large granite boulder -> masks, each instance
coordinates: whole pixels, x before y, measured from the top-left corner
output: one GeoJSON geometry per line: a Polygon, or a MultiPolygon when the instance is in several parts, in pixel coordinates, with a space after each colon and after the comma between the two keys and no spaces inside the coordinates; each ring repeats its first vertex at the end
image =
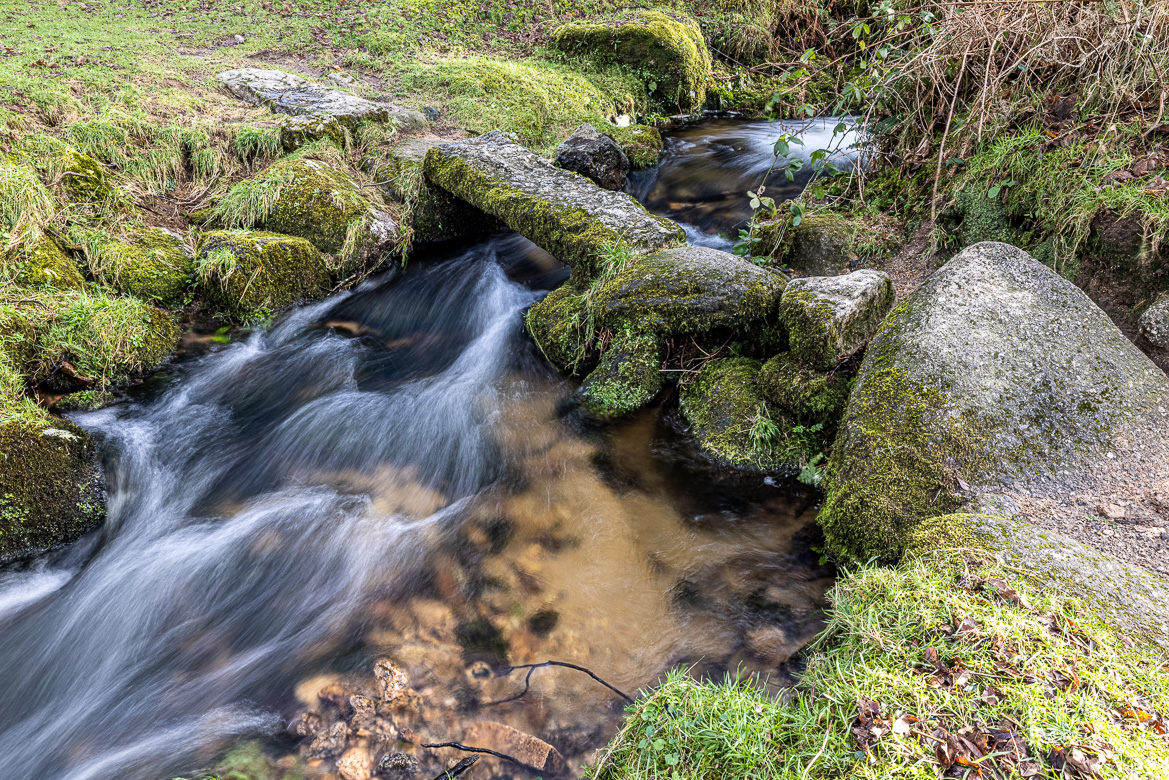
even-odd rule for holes
{"type": "Polygon", "coordinates": [[[0,564],[41,553],[54,547],[74,541],[100,523],[104,516],[104,489],[98,453],[87,433],[68,421],[28,422],[16,420],[0,423],[0,564]]]}
{"type": "Polygon", "coordinates": [[[362,120],[384,121],[390,118],[391,107],[358,97],[338,89],[311,82],[299,76],[278,70],[243,68],[220,72],[216,77],[235,96],[253,105],[267,105],[276,113],[295,115],[328,115],[347,127],[354,127],[362,120]]]}
{"type": "Polygon", "coordinates": [[[623,245],[636,254],[646,254],[685,242],[682,228],[666,219],[652,216],[627,193],[603,190],[584,177],[556,167],[495,130],[486,135],[429,149],[423,168],[427,181],[498,219],[572,268],[575,284],[595,277],[599,257],[616,245],[623,245]]]}
{"type": "Polygon", "coordinates": [[[1148,341],[1159,347],[1169,347],[1169,293],[1161,293],[1150,307],[1142,313],[1138,323],[1140,332],[1148,341]]]}
{"type": "Polygon", "coordinates": [[[811,367],[827,371],[853,354],[868,342],[894,303],[895,294],[890,276],[882,272],[866,269],[840,276],[800,278],[792,281],[784,292],[780,307],[782,320],[787,330],[793,356],[811,367]]]}
{"type": "Polygon", "coordinates": [[[645,78],[647,91],[660,109],[670,112],[697,112],[703,107],[712,60],[701,31],[693,19],[672,17],[660,11],[637,11],[616,21],[576,22],[563,26],[554,33],[550,42],[552,47],[569,54],[585,57],[603,65],[620,64],[634,69],[645,78]]]}
{"type": "Polygon", "coordinates": [[[985,242],[966,249],[928,279],[888,317],[867,350],[828,466],[826,503],[819,517],[830,548],[847,560],[897,560],[924,519],[949,514],[961,506],[1033,507],[1037,513],[1070,501],[1074,511],[1084,496],[1117,494],[1163,481],[1169,460],[1169,379],[1077,288],[1013,246],[985,242]]]}
{"type": "Polygon", "coordinates": [[[593,296],[593,311],[599,325],[612,328],[624,323],[665,336],[686,333],[703,333],[719,327],[778,339],[779,335],[779,309],[785,286],[784,278],[732,254],[705,247],[687,246],[663,251],[644,258],[622,271],[600,287],[593,296]]]}
{"type": "Polygon", "coordinates": [[[557,149],[556,163],[559,167],[585,176],[604,189],[617,191],[623,188],[631,168],[630,160],[613,139],[598,132],[593,125],[586,123],[577,128],[557,149]]]}

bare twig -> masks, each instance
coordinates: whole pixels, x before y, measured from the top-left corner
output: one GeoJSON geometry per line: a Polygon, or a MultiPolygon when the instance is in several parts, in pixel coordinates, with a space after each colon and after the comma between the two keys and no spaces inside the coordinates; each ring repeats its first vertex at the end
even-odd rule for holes
{"type": "Polygon", "coordinates": [[[506,703],[520,699],[530,690],[530,680],[536,669],[552,666],[564,667],[585,673],[593,679],[612,691],[629,703],[633,703],[634,699],[604,680],[587,668],[569,663],[556,661],[547,661],[541,663],[512,666],[499,670],[496,676],[505,676],[518,669],[528,669],[524,682],[524,689],[516,695],[497,701],[488,702],[483,706],[492,706],[506,703]]]}
{"type": "Polygon", "coordinates": [[[445,743],[425,743],[419,746],[426,748],[434,749],[443,748],[454,748],[466,752],[486,754],[491,755],[521,766],[526,766],[525,764],[514,757],[485,748],[466,746],[456,742],[447,742],[445,743]]]}

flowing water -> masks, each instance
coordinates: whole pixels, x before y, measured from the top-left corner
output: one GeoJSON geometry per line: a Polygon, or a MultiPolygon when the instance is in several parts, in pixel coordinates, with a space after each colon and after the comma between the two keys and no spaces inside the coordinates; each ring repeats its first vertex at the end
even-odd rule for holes
{"type": "Polygon", "coordinates": [[[739,228],[745,227],[752,214],[747,193],[765,184],[767,194],[778,204],[801,193],[814,173],[812,154],[818,150],[826,150],[828,159],[841,170],[848,170],[857,160],[855,118],[816,118],[801,122],[792,120],[746,121],[730,119],[708,120],[668,135],[662,161],[654,168],[632,175],[629,188],[632,194],[651,211],[682,223],[690,243],[730,250],[739,228]],[[795,134],[803,143],[790,143],[790,152],[777,160],[774,145],[781,133],[795,134]],[[802,165],[789,182],[784,172],[790,161],[798,159],[802,165]],[[841,123],[848,126],[842,133],[835,132],[841,123]]]}
{"type": "MultiPolygon", "coordinates": [[[[522,690],[523,673],[506,674],[508,665],[557,660],[585,666],[621,690],[633,692],[681,663],[713,677],[738,668],[773,686],[792,680],[793,655],[817,629],[831,575],[811,550],[815,497],[797,484],[711,469],[692,450],[668,401],[610,429],[595,429],[571,411],[572,384],[551,371],[523,334],[522,311],[567,275],[551,258],[517,236],[504,235],[413,262],[408,272],[288,313],[269,329],[237,335],[233,344],[202,343],[119,404],[75,419],[103,442],[110,488],[106,525],[64,551],[0,572],[0,776],[8,780],[158,780],[212,765],[234,742],[256,738],[280,764],[331,777],[343,748],[373,756],[404,747],[435,772],[458,753],[411,748],[409,740],[472,740],[478,720],[505,723],[552,742],[576,769],[618,726],[623,701],[582,673],[560,667],[536,671],[528,694],[513,702],[491,705],[522,690]],[[374,663],[387,658],[409,675],[412,692],[394,727],[363,718],[362,694],[375,697],[374,663]],[[341,729],[343,746],[325,745],[341,729]]],[[[520,772],[483,761],[476,777],[520,772]]]]}

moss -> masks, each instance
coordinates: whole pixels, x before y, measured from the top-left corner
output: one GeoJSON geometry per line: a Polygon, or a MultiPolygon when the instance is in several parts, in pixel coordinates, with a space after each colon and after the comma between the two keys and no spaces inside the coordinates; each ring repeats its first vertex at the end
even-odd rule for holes
{"type": "Polygon", "coordinates": [[[651,167],[657,164],[664,146],[664,142],[660,133],[657,128],[645,125],[633,125],[629,127],[610,127],[606,126],[604,132],[612,137],[626,155],[635,171],[651,167]]]}
{"type": "Polygon", "coordinates": [[[27,373],[33,362],[36,352],[37,332],[33,317],[22,308],[12,305],[0,305],[0,359],[16,373],[27,373]]]}
{"type": "Polygon", "coordinates": [[[733,358],[708,362],[692,382],[683,389],[680,398],[680,408],[696,439],[706,454],[718,464],[765,472],[794,473],[815,454],[808,450],[806,441],[798,436],[792,421],[779,414],[769,413],[757,389],[757,380],[761,365],[759,361],[746,358],[733,358]],[[774,433],[765,441],[752,436],[752,429],[763,419],[774,425],[774,433]]]}
{"type": "Polygon", "coordinates": [[[211,775],[222,780],[302,780],[307,775],[298,758],[290,768],[286,760],[280,762],[266,755],[258,742],[246,742],[238,745],[232,749],[212,771],[211,775]]]}
{"type": "Polygon", "coordinates": [[[612,418],[637,410],[652,399],[661,389],[662,348],[657,337],[652,334],[621,329],[605,348],[599,364],[586,378],[579,391],[586,409],[598,416],[612,418]]]}
{"type": "Polygon", "coordinates": [[[679,20],[658,11],[639,11],[628,19],[611,23],[573,23],[560,28],[553,36],[550,43],[552,47],[568,54],[582,56],[603,65],[618,64],[632,68],[643,77],[648,92],[659,108],[667,112],[694,112],[701,109],[705,101],[707,82],[711,66],[711,57],[698,26],[691,19],[679,20]]]}
{"type": "Polygon", "coordinates": [[[282,117],[279,132],[279,137],[282,148],[287,151],[292,151],[317,141],[326,141],[342,149],[346,147],[347,141],[345,130],[334,116],[324,115],[300,115],[289,117],[282,117]]]}
{"type": "Polygon", "coordinates": [[[579,291],[568,285],[564,285],[548,294],[545,298],[532,306],[525,315],[526,328],[537,346],[548,360],[559,369],[574,374],[588,370],[591,366],[591,351],[592,333],[585,298],[579,291]]]}
{"type": "Polygon", "coordinates": [[[985,547],[985,542],[974,526],[971,515],[959,513],[932,517],[923,519],[909,528],[905,536],[905,548],[908,553],[925,554],[941,551],[959,549],[981,549],[985,547]]]}
{"type": "Polygon", "coordinates": [[[273,166],[272,174],[287,181],[262,223],[265,229],[275,232],[305,238],[323,253],[338,254],[345,244],[350,224],[365,217],[370,208],[370,203],[349,175],[320,161],[311,159],[299,159],[278,163],[273,166]]]}
{"type": "Polygon", "coordinates": [[[915,381],[880,357],[851,393],[848,414],[836,439],[826,474],[827,498],[818,519],[831,550],[843,560],[862,562],[874,559],[888,563],[899,561],[921,521],[952,512],[962,503],[957,491],[957,470],[971,480],[983,459],[978,450],[984,433],[978,420],[951,412],[939,391],[915,381]]]}
{"type": "Polygon", "coordinates": [[[73,541],[100,523],[104,515],[102,487],[94,448],[88,435],[78,427],[64,420],[53,420],[47,424],[18,421],[0,423],[0,563],[35,554],[50,548],[73,541]]]}
{"type": "Polygon", "coordinates": [[[821,370],[829,370],[835,366],[837,358],[832,330],[836,316],[832,307],[810,291],[789,289],[785,292],[781,312],[782,321],[787,333],[792,356],[806,365],[821,370]]]}
{"type": "Polygon", "coordinates": [[[836,419],[846,404],[851,384],[844,375],[833,373],[824,373],[807,368],[787,354],[781,354],[770,359],[763,364],[758,377],[760,392],[773,406],[790,413],[795,417],[813,422],[822,422],[836,419]]]}
{"type": "Polygon", "coordinates": [[[97,160],[67,146],[58,164],[62,171],[62,182],[69,199],[74,202],[101,202],[109,199],[113,193],[113,189],[107,179],[104,169],[97,160]]]}
{"type": "Polygon", "coordinates": [[[962,218],[957,230],[961,245],[967,246],[984,241],[994,241],[1015,244],[1019,241],[1018,233],[1013,226],[1006,206],[999,197],[988,197],[986,189],[979,184],[973,183],[965,186],[955,193],[954,209],[962,218]]]}
{"type": "Polygon", "coordinates": [[[829,370],[863,346],[876,331],[893,304],[895,297],[892,281],[887,275],[872,271],[862,271],[839,277],[798,279],[786,286],[780,307],[780,316],[787,333],[792,356],[809,367],[821,370],[829,370]]]}
{"type": "Polygon", "coordinates": [[[75,263],[60,248],[53,239],[43,237],[36,241],[9,251],[3,263],[15,267],[17,284],[51,287],[61,289],[80,289],[84,284],[84,280],[75,263]]]}
{"type": "Polygon", "coordinates": [[[854,224],[839,214],[825,212],[805,216],[799,225],[789,227],[781,241],[777,242],[776,249],[780,258],[785,265],[805,275],[821,276],[836,275],[848,269],[851,262],[855,260],[856,229],[854,224]]]}
{"type": "Polygon", "coordinates": [[[199,248],[198,272],[212,301],[235,315],[246,317],[285,307],[299,299],[328,290],[329,276],[324,257],[310,242],[303,238],[272,233],[244,231],[215,231],[204,235],[199,248]]]}
{"type": "Polygon", "coordinates": [[[93,263],[98,276],[118,289],[144,299],[173,304],[179,302],[194,275],[194,257],[186,251],[179,236],[158,228],[144,228],[133,232],[127,241],[108,242],[98,248],[99,261],[93,263]]]}
{"type": "Polygon", "coordinates": [[[102,408],[112,403],[115,399],[114,394],[104,389],[91,389],[68,394],[55,402],[52,407],[53,411],[62,414],[81,411],[94,411],[102,408]]]}

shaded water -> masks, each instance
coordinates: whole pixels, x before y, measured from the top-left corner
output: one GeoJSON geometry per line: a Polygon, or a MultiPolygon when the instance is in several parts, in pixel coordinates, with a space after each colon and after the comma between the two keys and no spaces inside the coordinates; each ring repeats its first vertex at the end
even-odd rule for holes
{"type": "MultiPolygon", "coordinates": [[[[576,671],[540,670],[527,697],[501,706],[486,704],[520,691],[520,676],[492,676],[502,666],[553,659],[585,665],[622,690],[634,691],[680,663],[712,676],[741,667],[775,685],[790,680],[790,657],[817,628],[830,575],[810,550],[815,497],[798,485],[711,470],[692,452],[669,411],[648,410],[612,430],[594,431],[568,410],[572,385],[554,374],[522,334],[522,311],[566,275],[551,258],[516,236],[501,236],[415,264],[406,275],[288,313],[274,327],[182,359],[125,402],[75,419],[104,443],[110,487],[109,517],[104,527],[65,551],[0,573],[0,752],[5,780],[155,779],[196,772],[241,738],[265,737],[272,755],[300,753],[311,772],[333,777],[336,755],[317,753],[286,731],[290,723],[354,717],[345,703],[330,711],[330,691],[369,693],[374,660],[389,657],[407,672],[417,696],[406,719],[423,740],[460,740],[478,719],[502,722],[549,740],[577,767],[617,728],[622,702],[576,671]]],[[[373,755],[406,746],[393,735],[352,726],[348,745],[373,755]]],[[[409,748],[432,770],[456,754],[409,748]]],[[[476,776],[515,772],[482,764],[476,776]]]]}
{"type": "Polygon", "coordinates": [[[828,150],[830,160],[843,171],[854,165],[856,134],[852,129],[837,135],[834,129],[842,122],[852,127],[853,118],[818,118],[802,122],[789,120],[751,121],[724,119],[705,121],[682,129],[666,137],[663,158],[657,167],[633,174],[628,190],[652,212],[675,219],[686,227],[688,242],[726,250],[752,215],[747,193],[765,184],[767,193],[778,204],[801,193],[813,174],[811,155],[817,150],[828,150]],[[790,154],[777,161],[773,145],[782,132],[797,135],[804,144],[792,143],[790,154]],[[790,182],[783,173],[787,162],[799,158],[804,164],[790,182]]]}

